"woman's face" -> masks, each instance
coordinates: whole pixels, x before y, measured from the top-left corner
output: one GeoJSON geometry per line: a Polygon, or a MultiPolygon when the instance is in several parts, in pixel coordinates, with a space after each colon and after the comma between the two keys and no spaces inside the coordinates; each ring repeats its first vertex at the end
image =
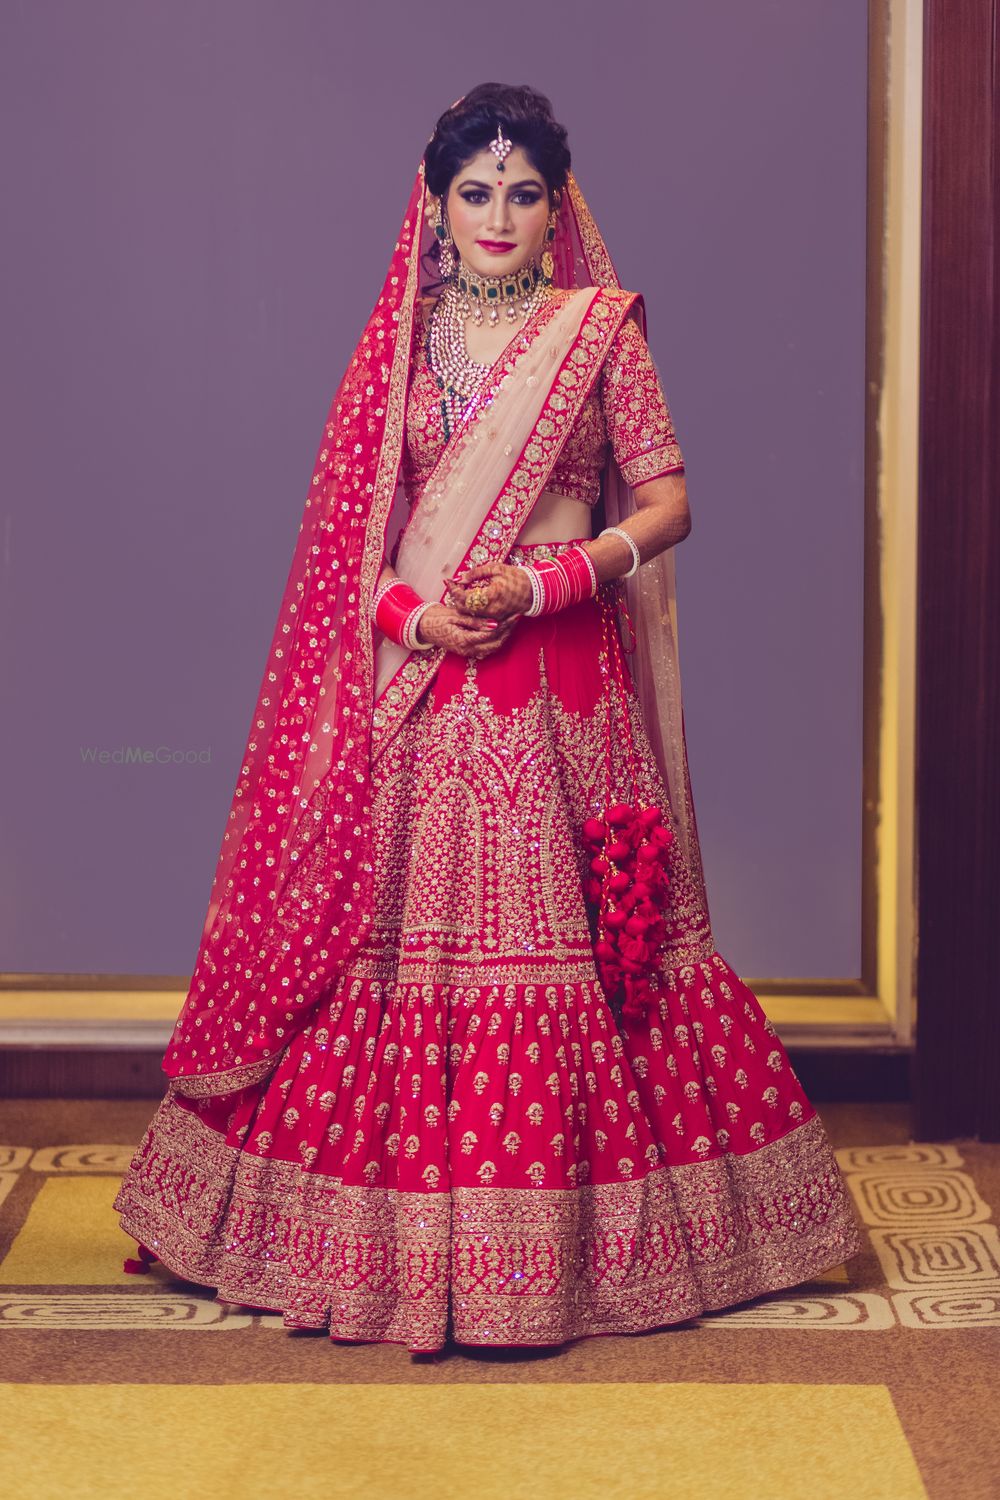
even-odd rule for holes
{"type": "Polygon", "coordinates": [[[456,248],[467,266],[482,276],[510,275],[532,258],[541,256],[550,207],[545,180],[529,161],[521,147],[514,147],[506,158],[503,171],[498,173],[496,157],[485,147],[460,169],[450,183],[445,203],[446,216],[456,248]]]}

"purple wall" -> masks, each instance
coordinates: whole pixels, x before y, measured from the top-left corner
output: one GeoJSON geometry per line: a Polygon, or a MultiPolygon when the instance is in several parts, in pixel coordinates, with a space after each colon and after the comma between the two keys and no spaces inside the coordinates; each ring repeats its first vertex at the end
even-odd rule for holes
{"type": "Polygon", "coordinates": [[[695,529],[678,556],[685,704],[695,793],[719,946],[744,974],[829,976],[858,972],[863,429],[866,5],[802,0],[668,4],[546,7],[506,0],[503,31],[463,13],[439,30],[434,13],[393,0],[366,11],[303,1],[213,0],[198,5],[39,1],[5,9],[0,40],[5,266],[3,281],[3,757],[0,967],[10,970],[186,974],[193,963],[223,826],[329,400],[381,282],[412,174],[437,114],[471,85],[493,76],[543,87],[569,128],[575,167],[626,284],[646,293],[651,340],[688,462],[695,529]],[[86,753],[128,745],[192,754],[190,764],[97,765],[86,753]]]}

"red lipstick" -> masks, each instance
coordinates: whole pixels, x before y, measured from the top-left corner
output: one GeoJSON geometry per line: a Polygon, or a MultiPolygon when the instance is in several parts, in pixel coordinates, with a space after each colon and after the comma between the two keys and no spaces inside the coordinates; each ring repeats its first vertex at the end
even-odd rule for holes
{"type": "Polygon", "coordinates": [[[480,240],[476,242],[486,250],[493,253],[507,253],[516,247],[516,242],[495,242],[480,240]]]}

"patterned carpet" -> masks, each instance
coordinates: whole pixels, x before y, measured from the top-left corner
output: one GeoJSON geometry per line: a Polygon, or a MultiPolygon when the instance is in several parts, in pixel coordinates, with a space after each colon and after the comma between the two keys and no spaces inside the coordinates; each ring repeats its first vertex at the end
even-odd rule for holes
{"type": "Polygon", "coordinates": [[[995,1500],[1000,1494],[1000,1246],[994,1205],[1000,1206],[1000,1146],[910,1144],[903,1107],[825,1106],[822,1112],[868,1236],[866,1253],[815,1283],[681,1327],[627,1338],[607,1336],[540,1351],[450,1349],[415,1359],[402,1347],[332,1344],[322,1335],[287,1333],[278,1319],[216,1304],[211,1293],[173,1280],[159,1267],[146,1277],[127,1276],[120,1263],[135,1247],[120,1232],[110,1206],[120,1173],[152,1110],[145,1102],[21,1101],[0,1109],[0,1362],[4,1419],[0,1426],[0,1488],[10,1497],[179,1496],[178,1466],[218,1499],[280,1487],[300,1495],[430,1497],[461,1483],[483,1497],[714,1497],[828,1500],[995,1500]]]}

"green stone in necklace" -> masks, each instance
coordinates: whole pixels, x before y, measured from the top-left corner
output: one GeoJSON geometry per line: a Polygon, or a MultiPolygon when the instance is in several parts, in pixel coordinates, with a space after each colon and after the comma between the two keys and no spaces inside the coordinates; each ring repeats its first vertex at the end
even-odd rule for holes
{"type": "Polygon", "coordinates": [[[467,320],[470,316],[478,327],[484,320],[484,308],[488,308],[488,319],[494,326],[500,319],[500,307],[506,305],[506,317],[512,324],[516,319],[518,301],[530,299],[538,287],[547,279],[536,261],[532,260],[508,276],[488,277],[479,275],[461,262],[452,282],[460,298],[459,309],[467,320]]]}

